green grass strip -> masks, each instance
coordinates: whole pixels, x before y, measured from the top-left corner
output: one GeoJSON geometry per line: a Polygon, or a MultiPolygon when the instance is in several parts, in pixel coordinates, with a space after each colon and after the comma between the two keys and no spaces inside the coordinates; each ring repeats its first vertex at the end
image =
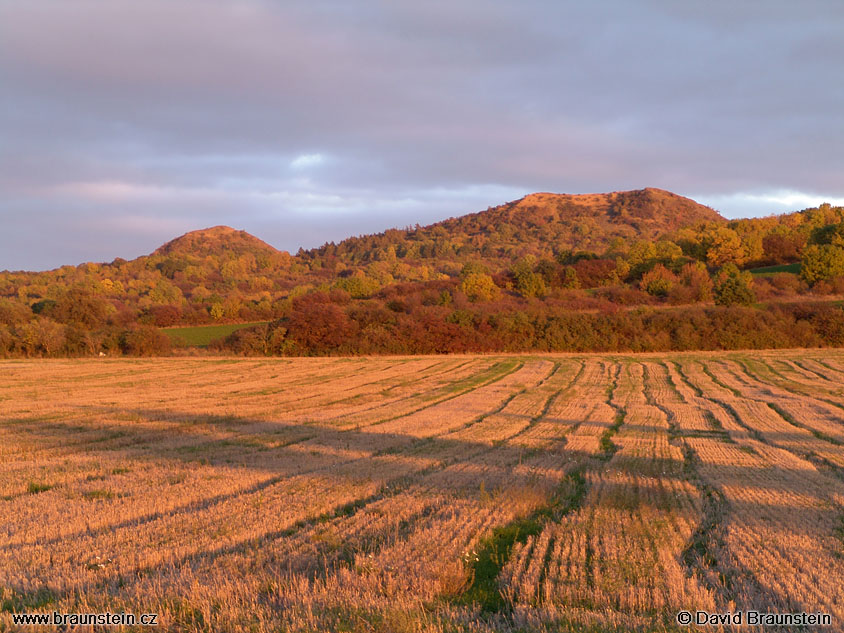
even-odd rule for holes
{"type": "Polygon", "coordinates": [[[576,470],[565,478],[548,504],[536,510],[529,515],[494,529],[492,534],[479,543],[474,560],[469,561],[473,579],[469,588],[454,601],[460,604],[478,604],[484,613],[508,611],[510,607],[499,589],[498,576],[506,564],[516,543],[524,544],[529,537],[539,535],[547,522],[557,520],[579,507],[586,493],[586,481],[582,470],[576,470]]]}
{"type": "Polygon", "coordinates": [[[229,324],[202,326],[198,326],[167,328],[161,330],[169,337],[174,344],[183,343],[190,347],[206,347],[213,341],[224,338],[238,330],[262,324],[266,322],[250,322],[252,323],[229,324]]]}

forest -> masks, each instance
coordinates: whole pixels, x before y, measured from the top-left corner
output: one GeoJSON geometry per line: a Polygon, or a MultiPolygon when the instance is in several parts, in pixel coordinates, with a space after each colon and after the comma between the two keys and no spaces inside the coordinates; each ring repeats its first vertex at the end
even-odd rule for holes
{"type": "Polygon", "coordinates": [[[418,226],[349,239],[290,255],[242,231],[220,226],[187,234],[138,259],[64,266],[47,272],[0,272],[0,357],[170,354],[183,346],[163,329],[180,325],[255,323],[213,343],[212,352],[251,355],[415,354],[426,353],[548,351],[647,351],[844,346],[844,311],[839,300],[844,291],[844,208],[826,204],[784,215],[730,221],[694,201],[655,188],[628,192],[588,195],[532,194],[514,202],[425,227],[418,226]]]}

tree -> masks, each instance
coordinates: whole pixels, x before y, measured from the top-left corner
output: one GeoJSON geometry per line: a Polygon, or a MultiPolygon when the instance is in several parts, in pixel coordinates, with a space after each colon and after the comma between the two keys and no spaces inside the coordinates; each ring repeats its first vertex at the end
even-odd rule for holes
{"type": "Polygon", "coordinates": [[[673,287],[677,281],[677,277],[670,271],[661,264],[657,264],[654,268],[644,274],[641,281],[641,287],[649,294],[653,296],[666,296],[673,287]]]}
{"type": "Polygon", "coordinates": [[[344,290],[349,293],[352,298],[360,299],[367,298],[379,290],[380,285],[377,280],[367,276],[364,272],[359,270],[354,275],[340,279],[336,282],[335,286],[344,290]]]}
{"type": "Polygon", "coordinates": [[[211,317],[215,320],[219,320],[222,319],[225,313],[225,310],[223,306],[220,302],[216,302],[211,305],[209,312],[211,317]]]}
{"type": "Polygon", "coordinates": [[[838,277],[844,276],[844,248],[830,244],[810,245],[804,249],[801,264],[801,277],[808,283],[812,285],[838,277]]]}
{"type": "Polygon", "coordinates": [[[86,329],[94,329],[104,324],[110,312],[114,312],[113,306],[105,300],[94,295],[89,290],[70,288],[52,306],[44,309],[43,313],[53,319],[62,323],[77,325],[86,329]]]}
{"type": "Polygon", "coordinates": [[[747,259],[740,236],[732,229],[721,226],[710,226],[705,230],[702,241],[705,247],[707,262],[713,266],[722,266],[729,263],[739,265],[747,259]]]}
{"type": "Polygon", "coordinates": [[[28,321],[32,318],[32,311],[36,310],[31,310],[25,305],[9,299],[0,299],[0,324],[10,325],[11,326],[28,321]]]}
{"type": "Polygon", "coordinates": [[[546,293],[547,289],[543,278],[540,274],[530,271],[526,271],[517,275],[516,280],[516,288],[523,297],[543,297],[546,293]]]}
{"type": "Polygon", "coordinates": [[[806,241],[805,235],[798,233],[793,233],[789,234],[782,231],[777,231],[765,236],[762,241],[764,254],[767,263],[775,264],[790,263],[799,260],[801,252],[805,245],[806,241]]]}
{"type": "Polygon", "coordinates": [[[293,340],[304,350],[311,353],[323,353],[337,348],[352,337],[355,330],[354,325],[343,310],[335,304],[328,302],[328,296],[323,293],[314,293],[296,299],[293,303],[290,315],[287,319],[286,325],[289,337],[293,340]]]}
{"type": "Polygon", "coordinates": [[[460,272],[460,278],[465,279],[471,275],[476,274],[488,274],[489,271],[485,265],[477,261],[470,261],[465,263],[460,272]]]}
{"type": "Polygon", "coordinates": [[[66,339],[65,332],[67,327],[49,319],[39,318],[20,327],[19,336],[28,357],[36,354],[50,356],[57,354],[65,343],[66,339]]]}
{"type": "Polygon", "coordinates": [[[498,296],[499,290],[490,275],[483,273],[474,272],[467,275],[462,281],[460,285],[460,289],[472,302],[491,300],[498,296]]]}
{"type": "Polygon", "coordinates": [[[14,347],[15,338],[9,327],[2,323],[0,323],[0,358],[6,358],[11,354],[14,347]]]}
{"type": "Polygon", "coordinates": [[[170,352],[172,345],[169,337],[158,329],[152,326],[147,325],[143,325],[136,328],[125,331],[121,338],[121,347],[124,353],[137,356],[156,356],[166,354],[170,352]]]}
{"type": "Polygon", "coordinates": [[[830,224],[814,230],[811,235],[811,242],[818,245],[827,244],[844,248],[844,223],[837,223],[835,224],[830,224]]]}
{"type": "Polygon", "coordinates": [[[704,264],[700,262],[690,262],[683,267],[679,273],[680,281],[689,291],[688,295],[692,301],[709,301],[712,297],[712,292],[713,284],[711,279],[704,264]]]}
{"type": "Polygon", "coordinates": [[[145,318],[149,319],[152,323],[158,327],[165,327],[175,325],[180,321],[182,314],[181,309],[177,306],[167,304],[163,305],[155,305],[150,307],[147,311],[145,318]]]}
{"type": "Polygon", "coordinates": [[[161,279],[156,283],[155,287],[150,290],[149,295],[150,300],[159,304],[181,304],[184,300],[183,294],[179,288],[165,279],[161,279]]]}
{"type": "Polygon", "coordinates": [[[655,243],[645,240],[635,242],[632,246],[628,254],[628,262],[633,269],[645,265],[652,260],[657,258],[657,249],[655,243]]]}
{"type": "Polygon", "coordinates": [[[755,300],[755,294],[752,288],[752,274],[747,271],[740,271],[735,264],[729,263],[722,267],[716,276],[713,290],[716,304],[725,306],[738,305],[751,305],[755,300]]]}
{"type": "Polygon", "coordinates": [[[561,284],[563,288],[572,289],[576,289],[580,287],[580,283],[576,270],[571,266],[565,266],[562,276],[562,282],[561,284]]]}

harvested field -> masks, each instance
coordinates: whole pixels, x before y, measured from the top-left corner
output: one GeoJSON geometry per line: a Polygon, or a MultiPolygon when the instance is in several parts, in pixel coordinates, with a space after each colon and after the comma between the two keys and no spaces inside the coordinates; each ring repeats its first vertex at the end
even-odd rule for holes
{"type": "Polygon", "coordinates": [[[382,631],[401,632],[814,630],[795,627],[678,627],[678,611],[824,613],[832,619],[825,631],[844,631],[844,352],[817,351],[623,356],[460,356],[391,358],[215,359],[0,361],[0,630],[15,630],[12,613],[159,613],[159,631],[382,631]]]}

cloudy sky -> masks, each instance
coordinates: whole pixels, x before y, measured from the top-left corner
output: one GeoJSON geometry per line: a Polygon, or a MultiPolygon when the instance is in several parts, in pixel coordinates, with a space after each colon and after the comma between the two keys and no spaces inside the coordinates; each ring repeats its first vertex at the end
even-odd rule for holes
{"type": "Polygon", "coordinates": [[[537,191],[580,193],[659,187],[695,198],[732,217],[800,209],[826,201],[844,204],[844,8],[841,0],[763,0],[688,2],[676,0],[429,0],[412,2],[380,0],[1,0],[0,9],[0,269],[37,269],[144,254],[185,231],[221,224],[247,230],[278,247],[292,251],[357,234],[429,222],[486,208],[537,191]]]}

